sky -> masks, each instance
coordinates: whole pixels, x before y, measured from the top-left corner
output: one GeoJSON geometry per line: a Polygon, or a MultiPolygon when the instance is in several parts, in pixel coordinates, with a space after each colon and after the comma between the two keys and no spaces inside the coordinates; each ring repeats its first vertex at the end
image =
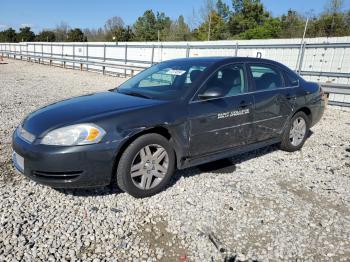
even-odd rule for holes
{"type": "MultiPolygon", "coordinates": [[[[107,19],[114,16],[121,16],[126,25],[131,25],[145,10],[150,9],[163,12],[172,18],[176,18],[182,14],[188,22],[194,10],[198,11],[203,3],[203,0],[98,0],[57,0],[53,1],[43,0],[0,0],[0,31],[10,27],[17,29],[24,26],[30,26],[36,32],[46,28],[54,28],[63,21],[67,23],[73,28],[77,27],[82,28],[94,28],[103,27],[107,19]]],[[[319,14],[325,7],[327,0],[261,0],[264,4],[267,10],[275,16],[281,15],[291,8],[298,11],[303,14],[309,13],[311,9],[313,14],[319,14]]],[[[344,9],[350,9],[350,0],[344,0],[344,9]]],[[[231,8],[231,0],[224,0],[228,4],[231,8]]]]}

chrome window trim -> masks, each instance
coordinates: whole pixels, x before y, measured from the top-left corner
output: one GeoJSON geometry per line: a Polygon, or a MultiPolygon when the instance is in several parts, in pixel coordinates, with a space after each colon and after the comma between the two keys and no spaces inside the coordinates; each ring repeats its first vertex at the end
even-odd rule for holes
{"type": "Polygon", "coordinates": [[[296,88],[298,87],[280,87],[282,88],[277,88],[266,90],[252,91],[240,94],[232,95],[233,96],[228,96],[217,98],[208,99],[204,100],[198,100],[190,101],[190,104],[194,103],[203,102],[211,101],[215,100],[222,99],[230,98],[245,95],[253,95],[257,93],[267,92],[269,91],[284,90],[289,89],[296,88]]]}

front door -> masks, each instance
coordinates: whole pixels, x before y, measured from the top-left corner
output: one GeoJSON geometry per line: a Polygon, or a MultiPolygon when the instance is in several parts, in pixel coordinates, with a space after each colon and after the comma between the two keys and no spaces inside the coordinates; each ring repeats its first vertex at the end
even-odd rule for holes
{"type": "Polygon", "coordinates": [[[247,79],[244,64],[231,64],[222,67],[207,81],[189,105],[190,143],[190,152],[191,156],[197,156],[219,151],[235,147],[249,143],[252,139],[253,106],[254,108],[253,95],[248,93],[247,79]],[[213,98],[203,98],[202,94],[211,89],[222,91],[222,96],[213,98]]]}

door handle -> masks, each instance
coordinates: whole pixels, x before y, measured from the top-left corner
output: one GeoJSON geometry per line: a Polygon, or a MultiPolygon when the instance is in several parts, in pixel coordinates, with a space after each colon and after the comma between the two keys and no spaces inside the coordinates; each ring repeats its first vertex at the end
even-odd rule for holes
{"type": "Polygon", "coordinates": [[[287,100],[295,100],[296,99],[296,95],[287,94],[286,96],[285,96],[287,100]]]}
{"type": "Polygon", "coordinates": [[[252,105],[252,102],[250,102],[242,101],[239,106],[239,108],[244,108],[248,107],[252,105]]]}

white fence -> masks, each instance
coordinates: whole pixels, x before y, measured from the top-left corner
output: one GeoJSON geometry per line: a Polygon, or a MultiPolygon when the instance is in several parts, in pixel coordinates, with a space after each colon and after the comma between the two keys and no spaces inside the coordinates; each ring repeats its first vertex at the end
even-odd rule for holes
{"type": "MultiPolygon", "coordinates": [[[[278,61],[299,72],[307,80],[323,83],[340,85],[347,89],[350,84],[350,37],[340,37],[338,38],[319,38],[305,39],[303,43],[298,39],[245,40],[198,42],[145,42],[113,43],[109,42],[97,43],[50,43],[44,42],[0,43],[0,54],[20,58],[25,57],[41,62],[76,68],[123,74],[131,74],[158,62],[175,58],[203,56],[229,56],[252,57],[259,56],[278,61]]],[[[350,95],[345,93],[331,95],[330,100],[349,103],[350,95]]]]}

